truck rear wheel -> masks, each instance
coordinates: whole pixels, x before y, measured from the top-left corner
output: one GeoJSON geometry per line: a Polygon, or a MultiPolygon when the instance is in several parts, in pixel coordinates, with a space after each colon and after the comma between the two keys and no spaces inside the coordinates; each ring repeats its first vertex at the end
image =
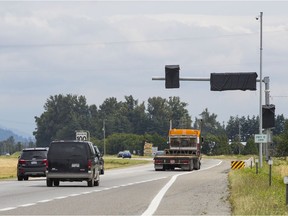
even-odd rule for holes
{"type": "Polygon", "coordinates": [[[192,171],[194,168],[194,164],[192,159],[189,165],[189,171],[192,171]]]}
{"type": "Polygon", "coordinates": [[[53,181],[51,179],[47,178],[46,181],[47,188],[48,187],[52,187],[53,185],[53,181]]]}
{"type": "Polygon", "coordinates": [[[200,168],[200,160],[198,159],[194,159],[193,164],[195,170],[199,170],[200,168]]]}

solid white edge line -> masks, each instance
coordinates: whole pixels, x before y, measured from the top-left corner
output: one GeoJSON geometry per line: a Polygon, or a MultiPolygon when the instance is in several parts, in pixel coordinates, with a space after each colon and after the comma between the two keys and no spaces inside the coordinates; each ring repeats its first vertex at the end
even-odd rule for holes
{"type": "Polygon", "coordinates": [[[20,205],[20,207],[26,207],[35,205],[37,203],[27,203],[29,204],[20,205]]]}
{"type": "MultiPolygon", "coordinates": [[[[150,216],[154,214],[163,198],[165,194],[175,181],[177,178],[179,176],[188,174],[193,173],[192,171],[184,173],[183,173],[172,176],[172,177],[168,183],[164,186],[154,198],[151,202],[149,206],[146,210],[141,216],[150,216]]],[[[216,164],[212,166],[208,167],[204,169],[197,170],[196,172],[203,171],[209,169],[210,169],[219,165],[223,162],[220,159],[219,163],[216,164]]],[[[193,172],[195,173],[195,171],[193,172]]]]}
{"type": "Polygon", "coordinates": [[[149,216],[153,215],[156,210],[158,207],[163,197],[167,191],[175,181],[176,180],[178,176],[183,175],[183,173],[175,175],[170,179],[170,180],[160,191],[154,198],[150,204],[148,208],[142,215],[143,216],[149,216]]]}
{"type": "Polygon", "coordinates": [[[0,208],[0,212],[3,211],[7,211],[12,210],[18,208],[16,207],[9,207],[1,209],[0,208]]]}

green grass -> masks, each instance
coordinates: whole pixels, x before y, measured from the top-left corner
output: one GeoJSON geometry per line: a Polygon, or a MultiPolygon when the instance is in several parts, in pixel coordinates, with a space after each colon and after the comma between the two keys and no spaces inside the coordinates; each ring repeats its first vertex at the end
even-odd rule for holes
{"type": "Polygon", "coordinates": [[[229,199],[232,206],[232,214],[235,215],[287,215],[288,213],[286,205],[286,187],[283,182],[283,175],[288,175],[288,165],[287,161],[285,161],[273,158],[272,177],[271,186],[269,186],[269,165],[265,162],[263,162],[263,167],[258,170],[258,174],[256,174],[256,167],[230,171],[229,174],[230,197],[229,199]]]}
{"type": "MultiPolygon", "coordinates": [[[[15,178],[17,177],[17,164],[19,153],[17,153],[10,156],[0,156],[0,179],[4,179],[15,178]]],[[[125,159],[119,158],[119,159],[115,156],[106,156],[108,157],[104,157],[105,163],[105,170],[124,167],[137,165],[143,164],[150,163],[152,162],[144,159],[146,158],[136,156],[137,160],[125,159]]]]}
{"type": "Polygon", "coordinates": [[[137,158],[137,160],[126,159],[109,157],[104,157],[105,165],[105,169],[111,169],[124,167],[131,166],[139,165],[149,163],[151,163],[151,161],[143,159],[142,161],[140,158],[137,158]]]}

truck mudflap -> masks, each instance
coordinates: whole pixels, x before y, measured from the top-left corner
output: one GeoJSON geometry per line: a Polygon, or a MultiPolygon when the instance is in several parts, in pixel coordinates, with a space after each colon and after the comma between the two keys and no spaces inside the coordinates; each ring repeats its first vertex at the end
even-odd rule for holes
{"type": "Polygon", "coordinates": [[[154,167],[156,171],[165,170],[174,170],[175,168],[179,168],[182,170],[192,171],[193,169],[197,170],[200,169],[201,162],[199,157],[163,157],[159,156],[154,158],[154,167]]]}

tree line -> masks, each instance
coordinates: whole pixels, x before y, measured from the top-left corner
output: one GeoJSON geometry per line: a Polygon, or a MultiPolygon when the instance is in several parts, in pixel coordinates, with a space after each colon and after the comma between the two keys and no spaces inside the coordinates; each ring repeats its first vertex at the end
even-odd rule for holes
{"type": "Polygon", "coordinates": [[[1,141],[0,142],[0,155],[9,155],[14,153],[15,152],[21,151],[23,148],[30,147],[35,147],[35,143],[31,142],[33,141],[26,142],[16,141],[14,137],[15,136],[11,136],[5,140],[1,141]]]}
{"type": "MultiPolygon", "coordinates": [[[[76,135],[74,131],[81,130],[85,130],[90,132],[91,141],[98,145],[98,146],[103,153],[105,143],[106,154],[115,154],[120,151],[125,150],[129,150],[133,152],[143,152],[143,147],[146,141],[161,149],[167,148],[167,136],[170,126],[170,119],[173,123],[173,128],[199,128],[201,120],[202,122],[202,136],[204,139],[202,146],[202,153],[216,155],[223,154],[257,154],[258,150],[258,146],[254,143],[254,134],[259,134],[259,120],[258,116],[238,117],[230,117],[226,125],[217,121],[217,115],[209,112],[208,108],[204,109],[199,118],[194,117],[194,122],[187,109],[188,104],[181,101],[179,97],[170,97],[167,99],[159,97],[152,97],[147,100],[147,103],[136,100],[132,95],[124,97],[125,101],[119,101],[114,97],[107,98],[99,107],[93,104],[88,106],[85,96],[68,94],[66,95],[61,94],[48,97],[44,106],[44,111],[39,117],[35,116],[35,121],[37,126],[33,134],[36,140],[36,146],[43,147],[47,147],[52,140],[74,140],[76,135]]],[[[276,155],[288,155],[288,148],[285,144],[288,137],[288,123],[282,114],[275,117],[275,128],[273,129],[274,139],[273,145],[276,155]]]]}

